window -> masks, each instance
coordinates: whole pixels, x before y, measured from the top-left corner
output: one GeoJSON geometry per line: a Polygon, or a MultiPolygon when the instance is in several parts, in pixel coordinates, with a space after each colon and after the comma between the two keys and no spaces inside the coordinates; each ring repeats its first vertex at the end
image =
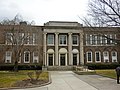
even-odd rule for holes
{"type": "Polygon", "coordinates": [[[90,35],[86,34],[86,44],[89,45],[91,44],[90,41],[91,43],[90,39],[90,35]]]}
{"type": "Polygon", "coordinates": [[[5,59],[5,63],[11,63],[12,53],[11,51],[7,51],[6,54],[5,59]]]}
{"type": "Polygon", "coordinates": [[[12,44],[13,40],[13,37],[12,39],[13,35],[12,33],[6,33],[6,44],[12,44]]]}
{"type": "Polygon", "coordinates": [[[116,51],[112,51],[111,53],[112,57],[112,62],[117,62],[117,52],[116,51]]]}
{"type": "Polygon", "coordinates": [[[95,54],[95,58],[96,62],[101,62],[101,56],[99,51],[96,51],[95,54]]]}
{"type": "Polygon", "coordinates": [[[65,35],[60,35],[59,38],[59,44],[62,45],[67,45],[67,36],[65,35]]]}
{"type": "Polygon", "coordinates": [[[30,61],[30,52],[29,51],[25,51],[24,54],[24,63],[29,63],[30,61]]]}
{"type": "Polygon", "coordinates": [[[74,45],[78,45],[78,36],[77,35],[73,35],[72,38],[72,44],[74,45]]]}
{"type": "Polygon", "coordinates": [[[92,45],[95,45],[96,43],[95,35],[92,35],[92,45]]]}
{"type": "Polygon", "coordinates": [[[33,44],[37,44],[37,37],[36,33],[33,33],[33,44]]]}
{"type": "Polygon", "coordinates": [[[36,51],[34,52],[33,53],[33,63],[38,63],[38,52],[36,51]]]}
{"type": "Polygon", "coordinates": [[[47,40],[47,44],[50,45],[54,45],[54,35],[48,35],[47,40]]]}
{"type": "Polygon", "coordinates": [[[87,62],[92,62],[92,53],[93,52],[89,51],[87,53],[87,62]]]}
{"type": "Polygon", "coordinates": [[[109,52],[108,51],[104,51],[103,54],[104,63],[105,62],[109,62],[109,52]]]}

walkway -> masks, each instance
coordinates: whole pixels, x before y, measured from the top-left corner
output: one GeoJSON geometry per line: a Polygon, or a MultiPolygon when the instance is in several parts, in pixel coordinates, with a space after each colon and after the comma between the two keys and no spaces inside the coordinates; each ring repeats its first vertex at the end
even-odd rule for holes
{"type": "Polygon", "coordinates": [[[34,88],[22,89],[18,89],[21,90],[98,90],[96,88],[83,81],[76,77],[72,71],[51,71],[53,72],[49,72],[51,73],[52,83],[46,86],[34,88]]]}
{"type": "Polygon", "coordinates": [[[50,74],[51,72],[52,83],[46,86],[33,88],[21,89],[15,89],[18,90],[120,90],[120,84],[116,84],[116,80],[115,79],[111,79],[106,77],[104,77],[97,75],[77,75],[75,74],[71,71],[51,71],[50,74]]]}

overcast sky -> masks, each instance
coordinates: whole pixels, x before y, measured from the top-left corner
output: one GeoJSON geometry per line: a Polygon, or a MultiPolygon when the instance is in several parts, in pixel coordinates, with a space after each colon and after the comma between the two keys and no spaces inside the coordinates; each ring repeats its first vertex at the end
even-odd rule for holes
{"type": "Polygon", "coordinates": [[[37,25],[42,25],[47,22],[50,21],[76,21],[80,23],[81,21],[78,16],[82,17],[86,15],[87,11],[88,4],[88,0],[0,0],[0,21],[6,18],[13,19],[15,15],[20,14],[23,18],[25,20],[30,22],[30,21],[34,20],[37,25]]]}

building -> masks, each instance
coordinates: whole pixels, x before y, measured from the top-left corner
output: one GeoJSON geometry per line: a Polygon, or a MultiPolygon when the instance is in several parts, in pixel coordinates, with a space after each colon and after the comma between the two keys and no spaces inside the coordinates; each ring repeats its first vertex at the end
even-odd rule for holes
{"type": "Polygon", "coordinates": [[[119,48],[120,48],[115,39],[119,39],[120,33],[120,27],[85,27],[81,24],[77,22],[68,22],[54,21],[50,21],[46,23],[45,22],[44,26],[32,26],[24,24],[16,25],[0,25],[0,30],[1,34],[0,41],[0,64],[14,63],[15,62],[12,55],[13,55],[12,50],[12,45],[14,46],[18,44],[14,43],[16,44],[11,44],[9,41],[10,35],[14,34],[11,31],[14,26],[14,31],[19,31],[17,35],[17,36],[22,37],[22,38],[26,36],[27,37],[24,41],[24,46],[20,51],[19,64],[31,64],[36,63],[41,64],[47,66],[66,66],[83,65],[87,63],[109,63],[120,62],[120,53],[119,48]]]}

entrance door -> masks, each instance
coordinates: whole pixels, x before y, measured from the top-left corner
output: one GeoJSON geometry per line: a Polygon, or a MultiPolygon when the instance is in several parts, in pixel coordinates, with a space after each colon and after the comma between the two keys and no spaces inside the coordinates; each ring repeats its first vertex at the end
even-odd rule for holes
{"type": "Polygon", "coordinates": [[[48,60],[49,66],[53,66],[53,54],[48,54],[48,60]]]}
{"type": "Polygon", "coordinates": [[[73,65],[77,65],[77,54],[73,54],[73,65]]]}
{"type": "Polygon", "coordinates": [[[65,66],[65,54],[60,54],[60,62],[61,66],[65,66]]]}

